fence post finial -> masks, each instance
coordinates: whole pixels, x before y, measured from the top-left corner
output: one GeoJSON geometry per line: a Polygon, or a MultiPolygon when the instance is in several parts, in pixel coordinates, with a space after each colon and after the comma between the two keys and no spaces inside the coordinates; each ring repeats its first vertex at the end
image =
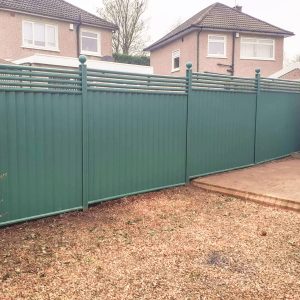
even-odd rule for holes
{"type": "Polygon", "coordinates": [[[87,60],[86,56],[84,55],[80,55],[79,57],[79,61],[81,64],[85,64],[87,60]]]}
{"type": "Polygon", "coordinates": [[[257,94],[261,93],[260,92],[260,82],[261,76],[260,72],[261,70],[259,69],[257,69],[255,70],[256,74],[255,73],[256,84],[257,94]]]}
{"type": "Polygon", "coordinates": [[[186,65],[186,66],[189,71],[192,67],[192,63],[190,62],[189,61],[186,65]]]}
{"type": "Polygon", "coordinates": [[[189,61],[186,65],[186,71],[187,87],[187,93],[189,94],[191,90],[192,84],[192,63],[190,62],[189,61]]]}

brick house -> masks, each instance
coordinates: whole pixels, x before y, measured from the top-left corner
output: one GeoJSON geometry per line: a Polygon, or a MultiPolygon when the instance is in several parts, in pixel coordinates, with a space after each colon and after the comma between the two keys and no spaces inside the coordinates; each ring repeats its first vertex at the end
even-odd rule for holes
{"type": "Polygon", "coordinates": [[[113,31],[117,30],[117,26],[83,10],[63,0],[28,0],[24,1],[16,0],[0,0],[0,35],[1,39],[0,48],[0,59],[12,62],[36,55],[40,58],[44,55],[44,64],[47,65],[47,56],[60,57],[77,58],[81,54],[87,55],[89,59],[98,60],[112,60],[112,35],[113,31]]]}
{"type": "Polygon", "coordinates": [[[189,61],[193,63],[193,71],[200,72],[208,72],[224,74],[247,77],[253,77],[255,73],[255,68],[260,68],[262,75],[266,77],[282,69],[283,63],[284,37],[293,36],[293,33],[270,24],[244,13],[241,6],[237,6],[233,8],[227,6],[221,3],[215,3],[204,9],[160,39],[145,49],[151,53],[151,66],[153,66],[155,74],[174,75],[185,75],[185,64],[189,61]]]}
{"type": "Polygon", "coordinates": [[[270,76],[272,78],[277,78],[281,79],[290,80],[300,81],[300,62],[295,62],[297,63],[294,63],[285,67],[279,71],[275,73],[270,76]]]}

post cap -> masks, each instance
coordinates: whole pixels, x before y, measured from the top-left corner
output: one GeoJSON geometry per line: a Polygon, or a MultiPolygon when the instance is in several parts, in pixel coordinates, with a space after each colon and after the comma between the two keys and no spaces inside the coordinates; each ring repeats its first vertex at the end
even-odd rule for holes
{"type": "Polygon", "coordinates": [[[85,63],[87,60],[86,56],[84,55],[80,55],[79,58],[79,60],[81,64],[85,64],[85,63]]]}
{"type": "Polygon", "coordinates": [[[261,70],[259,69],[257,69],[255,70],[256,74],[259,74],[261,70]]]}
{"type": "Polygon", "coordinates": [[[192,67],[192,63],[190,62],[189,61],[186,65],[187,69],[191,69],[192,67]]]}

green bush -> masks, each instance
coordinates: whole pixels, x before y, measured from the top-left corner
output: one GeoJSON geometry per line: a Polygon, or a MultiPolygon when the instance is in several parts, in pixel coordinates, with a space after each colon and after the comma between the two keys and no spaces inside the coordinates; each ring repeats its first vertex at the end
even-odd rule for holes
{"type": "Polygon", "coordinates": [[[130,64],[141,65],[150,66],[150,57],[145,55],[130,55],[114,53],[113,55],[115,62],[122,63],[130,64]]]}

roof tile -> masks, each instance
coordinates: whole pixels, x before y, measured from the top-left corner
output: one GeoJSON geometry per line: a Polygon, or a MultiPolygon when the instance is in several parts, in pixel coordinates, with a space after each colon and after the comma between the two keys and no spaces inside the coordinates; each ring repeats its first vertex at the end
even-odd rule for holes
{"type": "Polygon", "coordinates": [[[235,31],[242,31],[260,33],[272,34],[286,36],[290,36],[294,33],[280,28],[258,19],[251,16],[221,3],[218,2],[213,4],[202,10],[169,33],[159,40],[144,50],[149,51],[158,47],[163,43],[166,42],[173,37],[193,27],[200,27],[206,29],[215,29],[235,31]]]}
{"type": "Polygon", "coordinates": [[[70,21],[77,22],[81,21],[83,24],[112,29],[112,30],[117,29],[117,26],[88,12],[73,5],[63,0],[0,0],[0,8],[9,10],[25,12],[31,14],[36,14],[70,21]]]}

